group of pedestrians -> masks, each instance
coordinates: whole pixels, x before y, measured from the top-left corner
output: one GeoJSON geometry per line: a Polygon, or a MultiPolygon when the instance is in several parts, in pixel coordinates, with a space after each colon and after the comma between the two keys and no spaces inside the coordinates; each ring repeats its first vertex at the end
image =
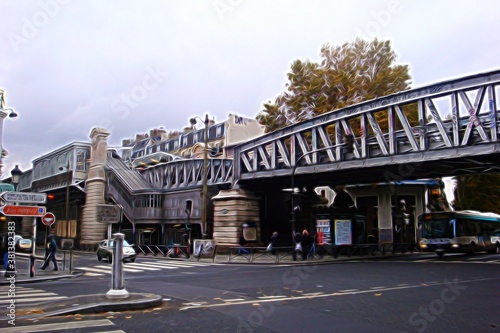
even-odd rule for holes
{"type": "MultiPolygon", "coordinates": [[[[307,229],[303,229],[302,233],[295,233],[294,238],[295,248],[292,255],[294,262],[299,256],[304,260],[308,260],[309,256],[317,253],[317,247],[323,245],[323,239],[322,234],[313,230],[310,233],[307,229]]],[[[322,253],[318,253],[320,255],[322,253]]]]}
{"type": "MultiPolygon", "coordinates": [[[[294,233],[294,248],[292,255],[294,261],[300,258],[303,260],[307,260],[312,255],[319,254],[317,255],[322,256],[321,246],[323,245],[323,236],[321,232],[317,232],[313,229],[310,233],[306,228],[300,233],[294,233]]],[[[274,255],[276,254],[276,249],[278,246],[278,232],[274,231],[271,235],[266,251],[274,255]]],[[[242,234],[238,234],[239,241],[238,255],[250,254],[249,250],[246,246],[247,242],[242,234]]]]}

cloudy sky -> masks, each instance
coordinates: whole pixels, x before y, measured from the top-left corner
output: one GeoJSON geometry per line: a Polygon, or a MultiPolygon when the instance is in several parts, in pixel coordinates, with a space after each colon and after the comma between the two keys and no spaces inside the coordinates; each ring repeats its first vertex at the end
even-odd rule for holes
{"type": "Polygon", "coordinates": [[[319,60],[319,48],[326,43],[338,45],[356,38],[391,40],[398,57],[397,62],[410,65],[414,87],[475,73],[499,68],[500,36],[497,32],[500,1],[422,1],[384,0],[380,1],[326,0],[107,0],[0,0],[0,87],[6,91],[6,105],[15,109],[21,116],[14,120],[7,118],[4,124],[3,145],[9,152],[3,172],[7,173],[18,163],[22,170],[30,169],[33,158],[74,141],[87,141],[91,129],[96,126],[107,128],[111,133],[109,144],[118,146],[122,140],[161,126],[169,130],[179,130],[188,125],[190,117],[207,113],[218,121],[224,121],[229,113],[255,118],[263,103],[281,93],[291,61],[298,59],[319,60]]]}

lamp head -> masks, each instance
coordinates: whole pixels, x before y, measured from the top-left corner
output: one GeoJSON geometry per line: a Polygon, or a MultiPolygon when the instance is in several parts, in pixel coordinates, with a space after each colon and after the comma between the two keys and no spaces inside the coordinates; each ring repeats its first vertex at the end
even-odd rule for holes
{"type": "Polygon", "coordinates": [[[19,169],[18,165],[15,165],[15,167],[12,171],[11,169],[12,183],[14,184],[18,184],[20,180],[20,176],[24,173],[19,169]]]}
{"type": "Polygon", "coordinates": [[[19,116],[18,115],[12,108],[9,114],[10,119],[11,118],[15,118],[19,116]]]}

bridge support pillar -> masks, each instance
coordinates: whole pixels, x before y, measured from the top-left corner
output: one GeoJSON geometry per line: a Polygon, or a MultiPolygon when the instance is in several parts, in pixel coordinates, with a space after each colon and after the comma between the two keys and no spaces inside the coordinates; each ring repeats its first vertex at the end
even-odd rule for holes
{"type": "Polygon", "coordinates": [[[107,225],[103,223],[97,222],[97,205],[105,203],[104,195],[105,193],[106,179],[104,166],[106,162],[107,154],[107,139],[110,133],[106,129],[100,128],[94,128],[90,135],[92,142],[90,161],[90,165],[86,182],[86,203],[83,207],[81,233],[81,239],[80,244],[84,246],[98,244],[105,236],[107,225]]]}
{"type": "Polygon", "coordinates": [[[260,214],[259,199],[252,194],[254,193],[241,189],[233,189],[229,190],[221,190],[217,195],[212,198],[214,206],[214,226],[213,239],[219,245],[224,245],[233,246],[238,244],[238,234],[243,232],[244,225],[251,225],[255,230],[255,234],[254,239],[247,239],[253,236],[253,231],[246,230],[246,239],[252,241],[260,241],[260,214]]]}

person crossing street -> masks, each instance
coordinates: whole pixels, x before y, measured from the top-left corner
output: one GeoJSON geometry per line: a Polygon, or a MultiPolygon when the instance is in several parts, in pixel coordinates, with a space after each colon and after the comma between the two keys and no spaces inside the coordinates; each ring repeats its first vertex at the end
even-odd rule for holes
{"type": "Polygon", "coordinates": [[[54,268],[53,270],[57,272],[58,268],[56,257],[57,245],[53,234],[52,236],[52,234],[48,236],[47,251],[46,257],[44,263],[41,268],[41,270],[45,270],[52,261],[54,268]]]}

